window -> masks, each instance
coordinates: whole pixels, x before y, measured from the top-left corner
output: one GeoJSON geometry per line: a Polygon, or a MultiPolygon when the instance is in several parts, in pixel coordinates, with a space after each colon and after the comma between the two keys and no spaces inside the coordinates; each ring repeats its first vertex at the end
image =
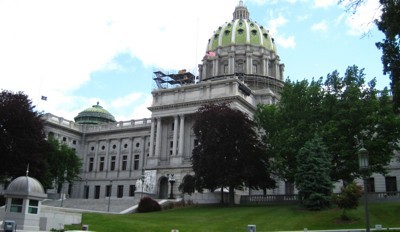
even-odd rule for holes
{"type": "Polygon", "coordinates": [[[76,140],[73,140],[72,144],[73,142],[73,145],[76,145],[76,140]]]}
{"type": "Polygon", "coordinates": [[[129,188],[129,196],[135,196],[136,186],[134,185],[130,185],[129,188]]]}
{"type": "Polygon", "coordinates": [[[128,144],[124,144],[124,148],[127,148],[128,146],[128,144]]]}
{"type": "Polygon", "coordinates": [[[368,178],[367,181],[367,192],[375,192],[374,178],[372,177],[373,178],[368,178]]]}
{"type": "Polygon", "coordinates": [[[140,145],[140,143],[136,143],[136,147],[137,149],[140,145]]]}
{"type": "Polygon", "coordinates": [[[95,187],[95,194],[94,198],[97,199],[101,198],[100,197],[100,187],[101,186],[97,185],[95,187]]]}
{"type": "Polygon", "coordinates": [[[385,179],[386,188],[386,192],[397,192],[397,188],[396,177],[394,176],[386,176],[385,179]]]}
{"type": "Polygon", "coordinates": [[[252,69],[253,74],[256,74],[257,72],[257,65],[253,64],[253,71],[252,69]]]}
{"type": "Polygon", "coordinates": [[[23,200],[24,199],[18,198],[12,198],[11,203],[10,212],[15,212],[20,213],[22,212],[23,200]]]}
{"type": "Polygon", "coordinates": [[[257,32],[256,30],[252,30],[251,32],[254,36],[255,34],[256,36],[257,32]]]}
{"type": "Polygon", "coordinates": [[[294,184],[291,182],[286,181],[285,184],[285,194],[290,195],[294,194],[294,184]]]}
{"type": "Polygon", "coordinates": [[[115,144],[111,147],[114,149],[116,149],[116,145],[115,144]]]}
{"type": "Polygon", "coordinates": [[[122,159],[122,170],[126,170],[127,168],[127,157],[125,154],[122,159]]]}
{"type": "Polygon", "coordinates": [[[105,146],[104,145],[100,148],[103,150],[105,150],[105,146]]]}
{"type": "Polygon", "coordinates": [[[228,66],[226,63],[224,66],[224,74],[227,74],[228,72],[228,66]]]}
{"type": "Polygon", "coordinates": [[[39,202],[38,200],[29,200],[29,204],[28,211],[29,214],[38,214],[38,210],[39,202]]]}
{"type": "Polygon", "coordinates": [[[243,34],[244,30],[243,29],[239,29],[238,32],[239,34],[243,34]]]}
{"type": "Polygon", "coordinates": [[[124,197],[123,196],[123,187],[125,186],[121,185],[118,185],[117,193],[117,197],[120,198],[124,197]]]}
{"type": "Polygon", "coordinates": [[[104,169],[104,165],[105,157],[100,157],[99,170],[99,171],[103,171],[104,169]]]}
{"type": "Polygon", "coordinates": [[[94,146],[92,146],[91,149],[92,152],[94,150],[94,146]]]}
{"type": "Polygon", "coordinates": [[[173,148],[173,141],[170,141],[170,148],[173,148]]]}
{"type": "Polygon", "coordinates": [[[84,192],[84,197],[85,199],[89,199],[89,186],[87,185],[85,185],[84,192]]]}
{"type": "Polygon", "coordinates": [[[172,123],[171,126],[171,130],[174,131],[174,125],[176,124],[172,123]]]}
{"type": "Polygon", "coordinates": [[[115,170],[116,156],[111,156],[110,170],[113,171],[115,170]]]}
{"type": "Polygon", "coordinates": [[[107,185],[106,188],[105,196],[108,197],[112,196],[111,195],[111,185],[107,185]]]}
{"type": "Polygon", "coordinates": [[[140,157],[139,155],[135,155],[134,158],[134,170],[138,170],[139,169],[139,165],[140,157]]]}
{"type": "Polygon", "coordinates": [[[90,159],[89,157],[89,172],[92,172],[93,171],[94,159],[92,156],[90,159]]]}
{"type": "Polygon", "coordinates": [[[67,140],[66,136],[65,138],[64,136],[62,139],[63,142],[66,142],[67,140]]]}

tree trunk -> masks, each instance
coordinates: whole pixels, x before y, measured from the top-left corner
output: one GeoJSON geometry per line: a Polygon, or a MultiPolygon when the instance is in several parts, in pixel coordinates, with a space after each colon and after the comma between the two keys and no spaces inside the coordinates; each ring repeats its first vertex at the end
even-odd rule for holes
{"type": "Polygon", "coordinates": [[[221,198],[220,203],[221,205],[224,204],[224,196],[223,187],[221,187],[221,198]]]}
{"type": "Polygon", "coordinates": [[[231,186],[229,188],[229,206],[233,206],[234,204],[234,188],[235,187],[231,186]]]}

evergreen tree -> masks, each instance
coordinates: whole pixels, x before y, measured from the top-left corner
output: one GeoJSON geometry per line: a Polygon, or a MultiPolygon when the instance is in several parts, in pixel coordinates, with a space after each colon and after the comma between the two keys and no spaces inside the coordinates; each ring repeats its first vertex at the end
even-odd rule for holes
{"type": "Polygon", "coordinates": [[[331,197],[333,185],[330,177],[331,167],[330,155],[327,153],[327,149],[324,145],[321,138],[316,137],[306,143],[300,150],[297,156],[297,164],[298,164],[295,176],[295,180],[296,186],[299,191],[299,198],[301,201],[302,206],[308,209],[315,210],[320,210],[329,207],[331,203],[331,197]]]}

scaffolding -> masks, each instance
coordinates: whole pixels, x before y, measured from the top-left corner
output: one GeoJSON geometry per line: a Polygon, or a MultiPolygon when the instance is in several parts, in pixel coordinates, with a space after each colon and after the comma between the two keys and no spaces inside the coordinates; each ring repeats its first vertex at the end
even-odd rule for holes
{"type": "Polygon", "coordinates": [[[154,71],[155,77],[154,79],[159,89],[164,89],[179,86],[190,84],[194,84],[195,82],[195,77],[192,73],[188,72],[185,71],[187,70],[181,70],[176,74],[166,74],[161,71],[154,71]]]}

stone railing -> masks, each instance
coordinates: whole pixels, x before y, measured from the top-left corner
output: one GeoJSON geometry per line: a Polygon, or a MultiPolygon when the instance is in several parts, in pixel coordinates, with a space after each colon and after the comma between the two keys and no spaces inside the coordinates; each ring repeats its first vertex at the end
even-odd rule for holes
{"type": "Polygon", "coordinates": [[[151,118],[145,118],[137,120],[122,121],[118,122],[108,123],[93,125],[84,125],[78,124],[73,121],[67,120],[61,117],[56,116],[49,113],[41,116],[47,122],[55,124],[74,130],[88,133],[93,132],[98,132],[114,130],[127,129],[133,128],[151,126],[151,118]]]}
{"type": "Polygon", "coordinates": [[[298,202],[298,195],[296,194],[291,194],[287,195],[242,195],[240,201],[241,204],[257,204],[276,203],[289,203],[298,202]]]}
{"type": "Polygon", "coordinates": [[[368,200],[371,201],[377,202],[392,201],[400,201],[400,192],[398,191],[395,191],[391,192],[369,192],[368,195],[368,200]]]}

